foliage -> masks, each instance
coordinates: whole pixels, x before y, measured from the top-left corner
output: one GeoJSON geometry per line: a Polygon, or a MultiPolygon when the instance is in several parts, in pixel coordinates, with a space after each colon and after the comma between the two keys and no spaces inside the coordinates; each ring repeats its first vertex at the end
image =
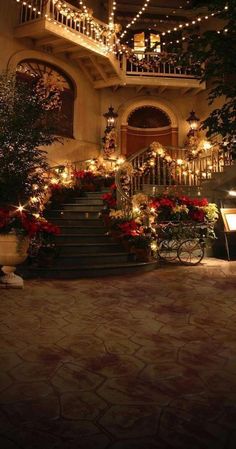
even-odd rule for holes
{"type": "Polygon", "coordinates": [[[208,223],[216,221],[218,217],[218,211],[217,206],[213,203],[208,203],[207,199],[192,198],[185,196],[180,196],[162,195],[151,199],[150,208],[155,216],[155,220],[157,223],[166,221],[177,222],[185,222],[208,223]]]}
{"type": "Polygon", "coordinates": [[[236,29],[235,25],[236,13],[236,0],[229,0],[226,4],[225,0],[194,0],[194,6],[199,7],[205,7],[219,19],[222,19],[222,24],[218,30],[207,30],[200,35],[191,33],[186,57],[193,56],[203,65],[201,76],[201,82],[206,81],[210,88],[208,96],[209,105],[213,104],[218,98],[224,101],[223,107],[216,107],[202,123],[202,127],[207,130],[207,137],[211,137],[220,136],[223,143],[232,149],[236,155],[236,148],[235,144],[236,136],[236,123],[235,119],[236,107],[236,60],[235,56],[236,42],[236,29]]]}
{"type": "Polygon", "coordinates": [[[112,185],[114,181],[114,178],[112,174],[107,175],[105,176],[99,171],[94,172],[90,170],[79,170],[73,172],[73,176],[76,181],[76,185],[80,190],[85,191],[99,191],[104,187],[108,187],[112,185]]]}
{"type": "Polygon", "coordinates": [[[25,211],[20,211],[17,209],[12,208],[10,209],[0,208],[0,234],[4,234],[14,232],[19,235],[27,235],[30,237],[39,236],[39,235],[43,238],[47,238],[48,234],[50,236],[58,235],[60,231],[58,227],[52,224],[43,218],[38,218],[29,213],[25,211]]]}
{"type": "Polygon", "coordinates": [[[51,112],[57,108],[57,104],[54,93],[46,95],[44,91],[42,96],[37,91],[37,85],[16,78],[15,74],[2,73],[0,76],[0,202],[2,205],[11,204],[15,205],[19,204],[24,204],[29,201],[30,197],[35,195],[36,190],[38,195],[43,192],[48,169],[48,164],[46,160],[46,155],[41,147],[49,145],[56,139],[53,133],[53,127],[50,123],[51,112]]]}

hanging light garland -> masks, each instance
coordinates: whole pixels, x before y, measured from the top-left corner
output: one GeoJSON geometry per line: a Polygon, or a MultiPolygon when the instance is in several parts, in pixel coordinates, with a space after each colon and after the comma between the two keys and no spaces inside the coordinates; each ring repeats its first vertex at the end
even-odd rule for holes
{"type": "Polygon", "coordinates": [[[149,4],[150,0],[145,0],[144,4],[143,6],[132,20],[126,25],[125,29],[121,35],[120,38],[121,40],[127,33],[129,28],[138,20],[139,20],[142,15],[145,11],[149,4]]]}
{"type": "MultiPolygon", "coordinates": [[[[102,36],[108,31],[108,27],[101,25],[93,19],[92,15],[82,0],[79,1],[82,7],[82,10],[77,9],[72,7],[68,4],[59,0],[53,0],[53,2],[55,9],[68,20],[73,20],[77,26],[79,33],[83,34],[89,38],[98,45],[99,49],[102,53],[106,53],[109,51],[109,47],[104,43],[102,36]],[[79,29],[81,21],[82,22],[86,20],[90,27],[85,33],[86,29],[85,23],[83,26],[83,32],[81,33],[79,29]],[[96,38],[95,40],[91,35],[93,32],[96,38]]],[[[19,5],[19,3],[33,11],[35,15],[42,17],[43,8],[49,0],[45,0],[45,2],[41,4],[41,10],[30,3],[30,0],[27,1],[23,0],[15,0],[19,5]]],[[[50,17],[47,12],[43,15],[49,22],[53,21],[53,23],[61,28],[65,29],[67,32],[76,35],[76,30],[64,24],[57,21],[54,17],[50,17]]],[[[81,41],[89,48],[93,49],[95,48],[91,46],[79,35],[81,41]]]]}
{"type": "MultiPolygon", "coordinates": [[[[79,0],[81,10],[72,7],[61,0],[53,0],[54,7],[64,16],[69,20],[72,19],[77,24],[78,32],[80,27],[80,23],[85,20],[89,23],[91,32],[83,24],[83,34],[95,41],[97,45],[99,45],[101,51],[107,53],[112,52],[116,55],[117,51],[117,44],[119,47],[119,53],[129,53],[126,46],[120,46],[120,40],[127,34],[128,30],[142,15],[148,6],[150,0],[146,0],[143,6],[133,19],[126,26],[119,39],[116,38],[114,32],[114,16],[116,8],[116,1],[113,1],[112,8],[109,18],[109,24],[107,28],[101,25],[94,20],[91,13],[85,4],[83,0],[79,0]],[[103,41],[104,32],[108,42],[114,37],[116,41],[106,44],[103,41]],[[96,40],[91,37],[91,33],[95,34],[96,40]]],[[[199,24],[200,22],[208,20],[220,14],[228,9],[227,4],[222,12],[222,10],[203,16],[199,16],[188,22],[180,24],[161,33],[162,36],[167,36],[199,24]]],[[[42,16],[42,9],[37,8],[34,3],[24,0],[16,0],[16,2],[28,7],[35,15],[42,16]]],[[[68,32],[75,34],[75,31],[69,27],[56,21],[45,13],[44,17],[49,21],[54,21],[54,24],[64,28],[68,32]]],[[[178,44],[189,39],[185,35],[174,41],[162,41],[163,47],[167,45],[178,44]]],[[[227,33],[227,29],[216,30],[217,34],[227,33]]],[[[44,0],[41,4],[43,8],[47,4],[49,0],[44,0]]],[[[80,36],[81,41],[90,48],[87,42],[80,36]]]]}
{"type": "Polygon", "coordinates": [[[113,0],[110,14],[109,19],[109,29],[112,30],[114,29],[114,18],[116,7],[116,2],[117,1],[113,0]]]}

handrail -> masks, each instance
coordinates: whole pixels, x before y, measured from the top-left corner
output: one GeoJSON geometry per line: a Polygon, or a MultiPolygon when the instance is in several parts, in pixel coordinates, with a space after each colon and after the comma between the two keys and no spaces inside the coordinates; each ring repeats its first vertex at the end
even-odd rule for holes
{"type": "Polygon", "coordinates": [[[119,53],[118,51],[117,57],[120,63],[120,66],[127,76],[161,76],[185,78],[198,78],[201,72],[201,66],[198,61],[194,62],[190,59],[188,63],[180,60],[178,55],[174,53],[170,53],[160,52],[162,53],[152,52],[134,51],[131,53],[119,53]]]}
{"type": "MultiPolygon", "coordinates": [[[[143,192],[146,186],[154,194],[157,187],[162,188],[170,187],[201,188],[204,181],[212,179],[213,174],[223,172],[225,167],[233,164],[232,154],[228,151],[224,152],[220,151],[217,145],[206,152],[203,152],[193,159],[189,159],[186,149],[184,158],[178,159],[173,159],[167,151],[163,155],[160,151],[152,157],[150,148],[143,149],[134,154],[121,166],[117,172],[115,181],[117,186],[118,200],[118,206],[123,210],[123,205],[131,211],[132,205],[132,196],[139,192],[143,192]],[[126,176],[125,190],[123,180],[126,176]],[[127,167],[129,167],[129,173],[127,173],[127,167]]],[[[166,147],[165,150],[177,150],[173,147],[166,147]]]]}

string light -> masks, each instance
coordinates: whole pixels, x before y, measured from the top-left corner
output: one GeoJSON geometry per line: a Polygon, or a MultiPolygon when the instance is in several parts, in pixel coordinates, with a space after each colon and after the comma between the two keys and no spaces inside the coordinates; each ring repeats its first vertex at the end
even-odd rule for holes
{"type": "MultiPolygon", "coordinates": [[[[82,11],[76,8],[72,7],[68,4],[63,2],[60,0],[52,0],[55,7],[58,11],[61,14],[69,20],[69,19],[73,20],[75,25],[77,22],[81,22],[86,19],[89,25],[86,29],[85,23],[83,26],[82,31],[81,31],[79,23],[77,25],[77,30],[72,29],[63,23],[58,22],[55,18],[50,16],[47,12],[44,15],[45,19],[53,23],[68,32],[79,37],[81,43],[83,43],[87,48],[91,48],[92,50],[103,54],[109,52],[109,46],[103,42],[102,36],[108,27],[100,25],[92,16],[86,6],[82,0],[80,0],[80,4],[82,7],[82,11]],[[84,35],[92,41],[97,47],[97,48],[88,44],[87,40],[84,40],[80,33],[84,35]],[[94,33],[95,35],[95,39],[90,35],[94,33]]],[[[34,7],[33,9],[31,4],[24,0],[15,0],[18,4],[20,3],[24,6],[34,11],[35,15],[41,16],[42,14],[41,10],[34,7]]]]}
{"type": "Polygon", "coordinates": [[[114,29],[114,18],[116,7],[116,2],[117,1],[113,0],[110,14],[109,19],[109,29],[112,30],[114,29]]]}
{"type": "MultiPolygon", "coordinates": [[[[75,25],[77,24],[76,30],[59,22],[53,17],[46,13],[43,15],[47,20],[62,28],[68,32],[79,37],[81,43],[88,48],[90,48],[94,51],[105,54],[110,52],[117,53],[115,50],[116,45],[120,43],[120,41],[127,33],[129,28],[142,16],[149,4],[150,0],[145,0],[144,5],[132,20],[126,26],[119,39],[115,39],[112,43],[110,38],[115,37],[114,30],[114,16],[116,8],[116,1],[112,1],[112,9],[109,18],[109,23],[107,28],[102,26],[93,18],[91,13],[85,4],[83,0],[79,1],[81,10],[71,6],[61,0],[50,0],[58,11],[69,20],[69,19],[73,20],[75,25]],[[92,41],[97,47],[97,49],[89,44],[80,34],[84,35],[92,41]],[[83,27],[81,32],[80,25],[78,22],[83,22],[83,27]],[[104,44],[103,37],[105,31],[106,33],[106,39],[104,44]],[[87,21],[89,26],[86,27],[85,20],[87,21]],[[91,37],[94,33],[95,38],[91,37]]],[[[180,24],[161,33],[162,37],[174,33],[179,32],[192,26],[197,25],[204,20],[208,20],[217,15],[228,10],[228,6],[226,5],[223,11],[219,10],[204,16],[198,16],[191,21],[180,24]]],[[[16,0],[17,3],[27,7],[36,15],[40,16],[42,15],[42,11],[28,2],[31,0],[16,0]]],[[[162,46],[177,44],[188,39],[184,35],[174,41],[162,41],[162,46]]],[[[127,47],[124,46],[119,49],[119,53],[128,53],[127,47]]],[[[227,29],[222,30],[216,30],[217,34],[227,33],[227,29]]]]}
{"type": "Polygon", "coordinates": [[[126,25],[125,29],[121,35],[120,38],[121,39],[127,34],[127,30],[134,24],[135,24],[136,21],[140,19],[140,17],[145,11],[148,6],[150,0],[145,0],[145,1],[143,6],[132,20],[126,25]]]}

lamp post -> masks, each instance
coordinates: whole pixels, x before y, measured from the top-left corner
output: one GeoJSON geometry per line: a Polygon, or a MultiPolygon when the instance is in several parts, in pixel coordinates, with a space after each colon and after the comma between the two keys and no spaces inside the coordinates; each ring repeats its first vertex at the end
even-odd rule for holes
{"type": "Polygon", "coordinates": [[[193,136],[194,136],[195,130],[196,132],[198,128],[198,124],[200,120],[196,115],[194,111],[192,110],[189,115],[189,116],[186,120],[189,124],[190,128],[188,133],[187,135],[188,137],[193,136]]]}

